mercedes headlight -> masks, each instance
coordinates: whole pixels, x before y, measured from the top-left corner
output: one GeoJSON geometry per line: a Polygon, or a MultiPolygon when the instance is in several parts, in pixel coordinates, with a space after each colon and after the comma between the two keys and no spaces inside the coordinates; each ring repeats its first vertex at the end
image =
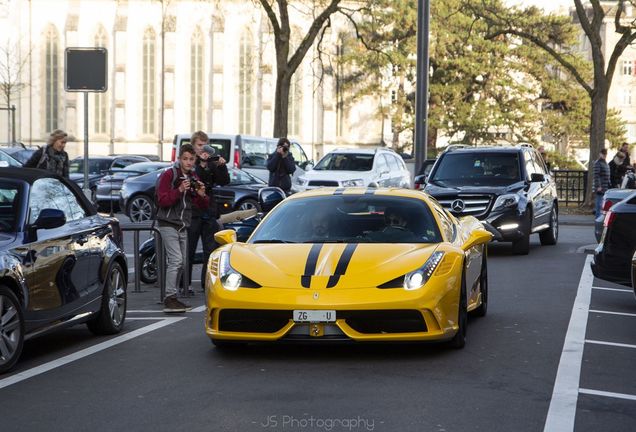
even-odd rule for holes
{"type": "Polygon", "coordinates": [[[241,284],[242,280],[242,275],[230,266],[230,254],[227,250],[221,253],[219,260],[219,266],[218,275],[224,288],[231,291],[236,291],[241,284]]]}
{"type": "Polygon", "coordinates": [[[422,267],[405,275],[403,286],[405,290],[415,290],[421,288],[430,278],[444,256],[444,252],[438,251],[433,253],[422,267]]]}
{"type": "Polygon", "coordinates": [[[497,198],[493,207],[493,211],[505,209],[513,207],[516,207],[520,199],[518,194],[506,194],[500,196],[497,198]]]}
{"type": "Polygon", "coordinates": [[[364,183],[363,179],[354,179],[350,180],[345,180],[341,181],[342,186],[345,187],[349,187],[362,186],[365,184],[364,183]]]}

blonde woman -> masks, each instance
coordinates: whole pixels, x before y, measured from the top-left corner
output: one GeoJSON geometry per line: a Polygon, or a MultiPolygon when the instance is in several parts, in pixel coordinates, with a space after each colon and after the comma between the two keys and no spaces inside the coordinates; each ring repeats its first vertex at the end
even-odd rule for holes
{"type": "Polygon", "coordinates": [[[65,178],[69,178],[69,156],[64,150],[67,140],[67,133],[59,129],[53,131],[50,135],[45,146],[37,150],[25,164],[23,167],[43,169],[57,174],[65,178]]]}

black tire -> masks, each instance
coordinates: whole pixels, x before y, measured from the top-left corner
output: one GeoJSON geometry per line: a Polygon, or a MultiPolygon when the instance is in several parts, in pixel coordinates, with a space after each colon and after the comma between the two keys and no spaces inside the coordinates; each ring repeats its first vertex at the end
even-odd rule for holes
{"type": "Polygon", "coordinates": [[[481,305],[471,312],[475,317],[482,317],[486,316],[488,307],[488,281],[487,258],[487,248],[488,247],[484,246],[482,265],[479,282],[482,302],[481,305]]]}
{"type": "Polygon", "coordinates": [[[127,300],[126,285],[126,279],[121,266],[115,261],[111,266],[107,275],[104,285],[100,310],[95,318],[86,323],[90,331],[98,335],[104,335],[117,334],[123,329],[125,321],[127,300]]]}
{"type": "Polygon", "coordinates": [[[518,255],[526,255],[529,253],[530,245],[530,236],[532,216],[531,212],[528,208],[525,213],[525,216],[521,224],[522,237],[512,243],[512,250],[513,254],[518,255]]]}
{"type": "Polygon", "coordinates": [[[460,349],[464,348],[466,340],[467,326],[467,319],[468,315],[467,310],[467,297],[465,280],[465,276],[466,275],[462,274],[462,281],[461,285],[458,312],[458,322],[459,328],[456,334],[449,342],[449,347],[456,349],[460,349]]]}
{"type": "Polygon", "coordinates": [[[556,206],[557,205],[553,205],[550,215],[550,225],[548,229],[539,233],[541,245],[547,245],[549,246],[557,244],[559,231],[558,224],[558,210],[556,206]]]}
{"type": "Polygon", "coordinates": [[[149,253],[143,254],[140,258],[140,268],[141,266],[140,277],[141,281],[147,284],[153,284],[157,282],[158,278],[157,274],[156,257],[156,253],[149,253]]]}
{"type": "Polygon", "coordinates": [[[0,285],[0,374],[7,372],[14,366],[20,357],[23,349],[25,328],[24,327],[24,318],[21,304],[13,291],[4,285],[0,285]]]}
{"type": "Polygon", "coordinates": [[[134,196],[132,199],[130,199],[127,205],[126,213],[132,222],[141,222],[152,219],[154,212],[154,204],[152,199],[146,195],[142,194],[134,196]]]}
{"type": "Polygon", "coordinates": [[[254,208],[258,211],[260,211],[257,200],[249,198],[248,198],[241,201],[235,206],[235,210],[238,211],[242,210],[246,210],[254,208]]]}

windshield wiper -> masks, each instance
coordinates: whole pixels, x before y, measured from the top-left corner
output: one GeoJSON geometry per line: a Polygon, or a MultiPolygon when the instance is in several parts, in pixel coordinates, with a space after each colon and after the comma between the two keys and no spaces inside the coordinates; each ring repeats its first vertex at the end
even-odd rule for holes
{"type": "Polygon", "coordinates": [[[284,244],[292,243],[296,243],[296,242],[278,239],[263,239],[261,240],[256,240],[253,242],[254,244],[261,243],[286,243],[284,244]]]}

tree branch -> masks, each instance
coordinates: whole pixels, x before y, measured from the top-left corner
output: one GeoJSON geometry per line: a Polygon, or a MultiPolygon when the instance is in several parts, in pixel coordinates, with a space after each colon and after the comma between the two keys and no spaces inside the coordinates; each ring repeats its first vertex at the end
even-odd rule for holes
{"type": "Polygon", "coordinates": [[[271,6],[268,1],[269,0],[259,0],[261,4],[265,10],[268,17],[272,25],[273,29],[273,31],[275,35],[280,32],[280,27],[276,16],[271,6]]]}

